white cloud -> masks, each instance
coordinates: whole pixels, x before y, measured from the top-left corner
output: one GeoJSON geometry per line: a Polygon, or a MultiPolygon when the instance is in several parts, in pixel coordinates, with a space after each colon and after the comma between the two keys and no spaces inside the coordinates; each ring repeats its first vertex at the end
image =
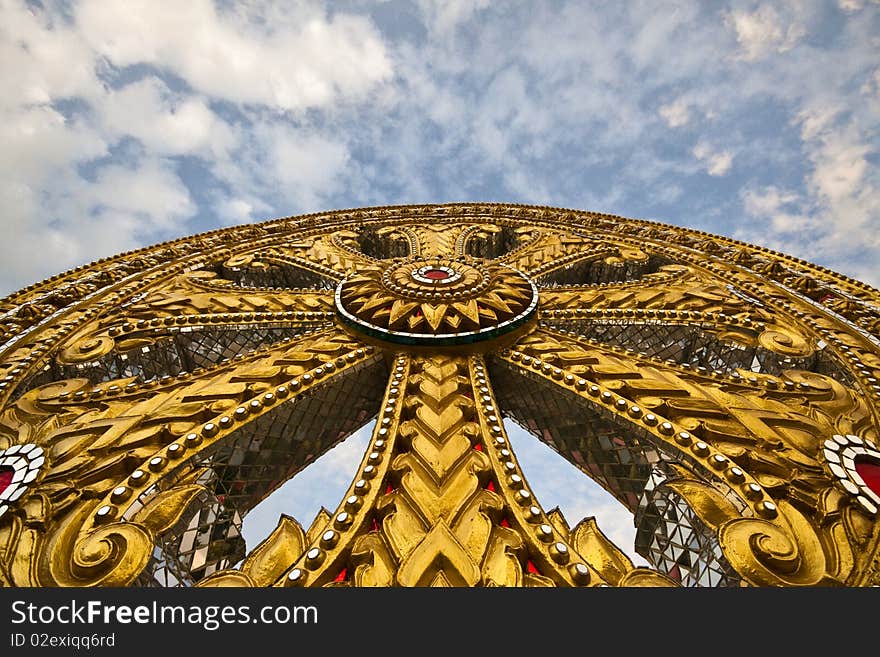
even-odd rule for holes
{"type": "Polygon", "coordinates": [[[260,2],[222,6],[206,0],[187,3],[133,2],[124,5],[85,0],[64,11],[54,4],[42,7],[12,0],[0,5],[0,197],[5,201],[2,222],[6,234],[27,244],[58,244],[59,256],[34,262],[16,256],[6,261],[5,285],[16,287],[74,264],[83,264],[106,254],[112,243],[125,250],[151,243],[169,233],[186,234],[184,223],[198,211],[186,185],[198,185],[226,223],[261,219],[254,213],[270,211],[276,201],[288,212],[305,206],[317,210],[321,200],[339,189],[340,175],[351,159],[345,143],[310,125],[290,121],[292,114],[318,108],[342,111],[392,79],[391,60],[377,31],[368,19],[338,12],[331,16],[319,2],[282,5],[260,2]],[[221,185],[205,177],[193,181],[192,170],[215,171],[221,185]],[[178,172],[181,157],[189,158],[186,184],[178,172]],[[102,227],[93,240],[80,239],[93,225],[102,227]]]}
{"type": "MultiPolygon", "coordinates": [[[[52,200],[64,195],[87,206],[96,164],[173,157],[175,166],[168,169],[204,203],[199,215],[229,224],[342,205],[475,199],[524,201],[573,206],[598,202],[608,212],[646,211],[694,197],[689,178],[697,166],[718,178],[756,166],[810,167],[796,190],[789,170],[781,183],[770,174],[747,189],[776,185],[799,194],[803,202],[776,211],[776,226],[783,230],[819,208],[818,197],[863,203],[874,186],[872,154],[863,148],[876,124],[879,73],[871,58],[871,22],[853,18],[826,27],[816,6],[796,0],[738,5],[730,12],[688,1],[602,7],[565,1],[553,10],[537,4],[523,11],[478,0],[444,3],[426,1],[379,31],[367,17],[332,11],[320,3],[222,3],[199,0],[169,9],[165,2],[102,3],[88,0],[70,5],[68,15],[55,6],[6,2],[0,24],[0,82],[10,91],[0,103],[5,128],[29,123],[34,131],[4,137],[4,193],[21,217],[42,216],[52,200]],[[799,127],[805,148],[793,156],[783,135],[753,139],[766,102],[799,127]],[[692,126],[698,117],[715,117],[690,153],[670,141],[669,128],[692,126]],[[833,142],[820,137],[827,127],[851,114],[861,136],[833,142]],[[803,39],[808,30],[835,29],[836,39],[803,39]],[[767,56],[803,43],[796,58],[767,56]],[[763,66],[739,66],[735,54],[763,66]],[[407,31],[404,20],[423,23],[407,31]],[[65,188],[46,191],[56,179],[65,188]]],[[[717,193],[738,201],[741,190],[718,187],[717,193]]],[[[68,220],[58,215],[54,227],[63,234],[68,220]]],[[[165,231],[166,222],[144,223],[165,231]]],[[[356,2],[351,11],[372,12],[356,2]]]]}
{"type": "Polygon", "coordinates": [[[81,237],[73,231],[68,235],[67,213],[82,221],[75,207],[70,207],[61,215],[53,214],[49,206],[76,194],[80,180],[75,174],[76,167],[107,153],[107,144],[91,126],[79,119],[70,120],[49,105],[16,106],[0,101],[0,141],[2,148],[0,159],[0,222],[3,238],[0,242],[0,258],[4,264],[0,276],[0,294],[4,294],[22,285],[63,270],[74,264],[83,264],[75,258],[80,254],[77,244],[81,237]]]}
{"type": "Polygon", "coordinates": [[[47,105],[4,107],[0,109],[0,139],[3,143],[3,154],[0,158],[0,168],[4,181],[16,181],[35,191],[56,175],[58,170],[66,168],[73,164],[87,161],[106,153],[107,143],[90,125],[79,119],[70,120],[58,111],[47,105]]]}
{"type": "Polygon", "coordinates": [[[793,119],[793,125],[799,125],[804,159],[807,165],[802,192],[770,186],[748,189],[741,194],[744,209],[760,223],[739,233],[740,239],[755,239],[764,245],[791,253],[796,250],[800,256],[812,261],[822,260],[827,266],[874,285],[880,284],[880,270],[876,257],[880,244],[880,175],[870,162],[871,149],[870,130],[864,127],[869,115],[844,109],[822,99],[804,107],[793,119]]]}
{"type": "Polygon", "coordinates": [[[679,99],[670,103],[660,106],[658,110],[659,115],[664,119],[669,127],[674,128],[686,125],[690,119],[689,104],[681,99],[679,99]]]}
{"type": "MultiPolygon", "coordinates": [[[[769,229],[774,233],[791,233],[811,227],[815,220],[799,211],[804,202],[799,195],[789,191],[781,190],[772,185],[761,189],[745,189],[741,194],[744,209],[749,215],[764,220],[770,219],[769,229]]],[[[765,230],[768,226],[762,223],[765,230]]]]}
{"type": "Polygon", "coordinates": [[[172,93],[162,80],[151,76],[129,84],[117,90],[110,90],[97,108],[103,129],[115,137],[129,136],[140,141],[147,152],[165,155],[180,155],[200,153],[213,157],[223,157],[235,145],[237,138],[230,126],[220,119],[208,106],[203,98],[172,93]]]}
{"type": "MultiPolygon", "coordinates": [[[[268,207],[253,199],[262,199],[262,203],[276,202],[286,209],[285,214],[323,210],[325,201],[340,189],[344,182],[344,173],[352,158],[345,143],[314,129],[295,128],[282,120],[255,122],[250,128],[249,141],[235,153],[235,157],[214,164],[214,174],[232,191],[231,195],[261,210],[268,207]]],[[[230,220],[237,211],[240,217],[244,207],[238,203],[222,206],[230,220]]]]}
{"type": "Polygon", "coordinates": [[[110,213],[114,216],[136,217],[142,225],[141,231],[147,233],[157,229],[168,229],[195,212],[195,206],[190,197],[187,189],[168,163],[151,157],[132,166],[120,165],[109,165],[98,170],[94,184],[88,186],[83,197],[86,210],[110,213]]]}
{"type": "Polygon", "coordinates": [[[729,150],[717,151],[705,141],[699,141],[692,150],[692,153],[695,157],[706,165],[707,173],[712,176],[723,176],[727,174],[731,168],[733,156],[729,150]]]}
{"type": "Polygon", "coordinates": [[[803,141],[810,141],[829,128],[840,113],[840,108],[832,106],[823,105],[818,107],[813,106],[798,113],[793,120],[793,124],[800,124],[801,128],[800,136],[803,141]]]}
{"type": "Polygon", "coordinates": [[[871,102],[876,109],[880,103],[880,68],[877,68],[872,74],[863,84],[860,88],[861,94],[868,97],[869,102],[871,102]]]}
{"type": "Polygon", "coordinates": [[[150,0],[115,3],[87,0],[77,7],[76,20],[89,44],[116,67],[149,64],[180,77],[196,91],[218,98],[245,104],[260,104],[287,110],[299,110],[323,106],[349,97],[362,95],[391,76],[391,64],[381,40],[370,23],[362,18],[340,14],[327,18],[317,5],[299,5],[289,11],[258,4],[255,8],[274,12],[269,21],[250,14],[245,6],[222,12],[209,0],[194,0],[184,3],[150,0]]]}
{"type": "Polygon", "coordinates": [[[471,20],[476,13],[490,5],[490,0],[419,0],[418,4],[424,15],[426,24],[430,26],[432,34],[444,36],[455,30],[458,26],[471,20]]]}
{"type": "Polygon", "coordinates": [[[298,197],[304,193],[310,196],[328,192],[333,188],[340,172],[350,158],[345,145],[331,139],[317,135],[301,135],[284,127],[272,127],[266,136],[269,148],[269,159],[275,179],[290,189],[289,194],[298,197]]]}
{"type": "Polygon", "coordinates": [[[224,224],[241,224],[264,220],[266,216],[259,216],[258,213],[265,213],[270,211],[272,207],[265,203],[253,198],[229,197],[222,197],[213,204],[213,206],[219,220],[224,224]]]}
{"type": "Polygon", "coordinates": [[[49,103],[60,98],[73,97],[92,97],[100,92],[101,87],[95,75],[96,57],[78,32],[48,12],[39,12],[16,0],[10,0],[0,4],[0,87],[5,95],[0,101],[4,105],[18,103],[25,105],[49,103]]]}
{"type": "Polygon", "coordinates": [[[754,216],[765,216],[770,215],[778,211],[781,207],[796,203],[799,199],[797,194],[787,191],[781,190],[774,186],[769,186],[760,190],[748,189],[742,194],[745,211],[754,216]]]}
{"type": "Polygon", "coordinates": [[[864,0],[838,0],[838,4],[839,8],[847,12],[853,12],[858,11],[864,8],[864,0]]]}
{"type": "Polygon", "coordinates": [[[831,205],[865,191],[863,181],[869,170],[867,157],[872,150],[869,139],[860,128],[857,119],[839,120],[841,113],[835,109],[822,106],[801,111],[794,120],[801,125],[801,136],[807,149],[814,168],[808,180],[810,190],[831,205]]]}
{"type": "Polygon", "coordinates": [[[871,150],[867,143],[850,140],[847,135],[837,135],[823,140],[823,144],[814,155],[815,168],[811,177],[812,186],[818,193],[833,203],[851,196],[858,191],[868,169],[867,155],[871,150]]]}
{"type": "Polygon", "coordinates": [[[732,11],[726,15],[725,23],[734,29],[741,51],[741,56],[744,60],[753,61],[761,59],[774,51],[781,53],[791,49],[806,33],[805,27],[793,17],[787,22],[773,6],[764,4],[752,12],[740,11],[732,11]]]}
{"type": "Polygon", "coordinates": [[[94,182],[88,184],[69,171],[61,170],[48,189],[37,192],[22,184],[1,186],[3,206],[17,210],[3,214],[4,239],[0,241],[0,258],[4,263],[0,286],[14,289],[14,281],[21,277],[35,280],[93,260],[143,246],[145,237],[160,231],[180,232],[180,227],[197,210],[187,189],[166,162],[148,159],[129,166],[109,165],[98,170],[94,182]]]}
{"type": "MultiPolygon", "coordinates": [[[[492,80],[483,96],[481,104],[474,117],[474,136],[484,155],[490,162],[498,163],[508,155],[511,141],[532,129],[538,129],[537,125],[531,124],[528,118],[533,114],[530,110],[531,100],[526,90],[526,84],[522,72],[514,66],[499,72],[492,80]]],[[[539,122],[541,117],[535,117],[539,122]]]]}

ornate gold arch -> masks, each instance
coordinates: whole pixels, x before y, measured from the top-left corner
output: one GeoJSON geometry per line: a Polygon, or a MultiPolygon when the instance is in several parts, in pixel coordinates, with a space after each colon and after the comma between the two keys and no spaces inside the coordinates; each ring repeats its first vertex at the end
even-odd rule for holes
{"type": "Polygon", "coordinates": [[[369,208],[309,215],[214,231],[101,260],[18,291],[2,300],[0,396],[0,579],[5,586],[115,586],[169,584],[209,586],[864,586],[880,584],[878,406],[880,399],[880,293],[869,286],[796,258],[707,233],[599,213],[490,203],[369,208]],[[638,550],[654,567],[636,567],[589,517],[572,527],[559,511],[540,506],[507,439],[504,418],[518,422],[607,489],[635,516],[638,550]],[[287,515],[264,542],[247,552],[239,533],[241,519],[255,504],[353,431],[375,419],[371,441],[343,499],[333,511],[322,512],[307,530],[287,515]]]}

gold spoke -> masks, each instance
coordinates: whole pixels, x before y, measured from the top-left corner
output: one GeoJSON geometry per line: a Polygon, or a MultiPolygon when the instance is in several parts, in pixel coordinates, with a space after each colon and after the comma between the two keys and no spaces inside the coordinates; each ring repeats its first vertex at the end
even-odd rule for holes
{"type": "Polygon", "coordinates": [[[190,285],[186,277],[180,277],[181,282],[170,289],[166,287],[147,294],[144,298],[126,309],[126,316],[136,320],[161,318],[195,314],[206,315],[225,313],[262,313],[331,311],[333,306],[333,291],[306,288],[274,290],[259,288],[243,288],[229,284],[206,289],[203,285],[190,285]]]}
{"type": "Polygon", "coordinates": [[[354,581],[361,585],[391,586],[394,569],[391,555],[378,538],[379,519],[382,505],[379,501],[389,494],[389,474],[399,449],[401,419],[412,365],[408,357],[401,355],[392,361],[392,368],[372,436],[359,466],[341,502],[332,515],[316,519],[314,527],[300,554],[282,570],[273,584],[277,586],[306,586],[351,585],[354,581]]]}
{"type": "MultiPolygon", "coordinates": [[[[61,365],[90,364],[98,367],[98,360],[115,351],[125,359],[131,357],[125,353],[135,350],[134,360],[139,358],[137,354],[166,341],[193,343],[200,339],[222,343],[221,336],[235,334],[235,342],[241,345],[235,354],[240,354],[272,342],[269,334],[276,334],[276,340],[293,337],[308,331],[325,329],[332,324],[334,313],[322,311],[287,311],[283,312],[240,313],[200,313],[173,315],[146,320],[133,318],[103,322],[87,325],[61,346],[56,362],[61,365]]],[[[215,359],[221,359],[223,349],[219,345],[215,359]]],[[[200,359],[200,366],[207,366],[207,359],[200,359]]]]}
{"type": "Polygon", "coordinates": [[[520,231],[521,245],[502,257],[501,261],[530,276],[536,273],[545,274],[583,257],[597,258],[613,254],[615,249],[603,247],[595,241],[565,230],[542,228],[520,231]]]}
{"type": "Polygon", "coordinates": [[[373,437],[358,472],[343,501],[299,557],[276,583],[280,585],[434,586],[462,584],[472,585],[600,585],[605,581],[582,561],[568,541],[567,531],[543,511],[530,492],[512,452],[497,412],[482,357],[429,356],[415,359],[401,354],[394,360],[385,399],[373,437]]]}
{"type": "Polygon", "coordinates": [[[722,284],[716,281],[708,281],[693,269],[679,265],[668,265],[660,271],[633,282],[623,282],[589,286],[563,286],[542,288],[541,309],[548,313],[573,313],[580,314],[604,311],[612,313],[630,309],[692,311],[734,314],[744,312],[758,313],[759,309],[748,304],[741,298],[733,294],[722,284]]]}
{"type": "Polygon", "coordinates": [[[483,444],[491,464],[498,492],[504,500],[505,516],[524,541],[528,560],[523,577],[529,584],[540,586],[599,586],[608,584],[599,568],[589,563],[575,548],[568,525],[561,517],[546,513],[528,483],[508,438],[501,416],[501,411],[492,389],[482,358],[474,359],[473,370],[476,403],[483,444]]]}
{"type": "Polygon", "coordinates": [[[317,274],[338,280],[363,266],[373,263],[373,259],[357,251],[353,233],[342,231],[342,235],[319,235],[292,242],[277,245],[262,254],[262,258],[268,262],[290,265],[307,269],[317,274]]]}
{"type": "MultiPolygon", "coordinates": [[[[29,417],[33,427],[31,437],[53,455],[44,475],[45,484],[61,502],[84,493],[101,502],[89,506],[91,514],[83,517],[79,536],[84,537],[95,527],[123,519],[161,535],[174,525],[166,520],[180,517],[195,495],[206,491],[192,476],[192,465],[254,424],[271,422],[271,414],[283,407],[296,413],[298,400],[320,399],[350,373],[381,364],[373,349],[331,330],[320,332],[199,373],[184,372],[176,377],[141,383],[128,379],[89,385],[80,380],[62,382],[27,392],[1,416],[7,425],[11,417],[29,417]]],[[[289,467],[296,471],[308,461],[291,459],[289,467]]],[[[325,444],[317,449],[327,449],[333,444],[325,444]]]]}
{"type": "MultiPolygon", "coordinates": [[[[755,518],[787,535],[793,522],[801,522],[798,513],[789,507],[789,498],[818,505],[817,492],[828,489],[819,455],[823,442],[830,438],[830,424],[840,403],[860,405],[859,415],[868,413],[867,405],[823,375],[795,372],[776,376],[746,372],[737,376],[695,371],[544,328],[522,339],[501,360],[511,368],[575,396],[593,413],[611,418],[644,445],[659,447],[662,460],[673,462],[680,470],[670,484],[714,530],[723,522],[755,518]]],[[[726,557],[733,562],[749,559],[736,546],[721,541],[726,557]]],[[[809,541],[814,532],[799,525],[805,533],[798,541],[809,541]]]]}

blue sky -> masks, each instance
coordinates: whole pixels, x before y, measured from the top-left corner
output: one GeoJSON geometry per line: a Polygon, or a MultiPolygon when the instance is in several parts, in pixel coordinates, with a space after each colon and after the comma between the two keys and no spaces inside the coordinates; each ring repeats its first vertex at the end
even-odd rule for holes
{"type": "Polygon", "coordinates": [[[744,2],[491,2],[484,0],[305,2],[120,1],[32,2],[0,0],[0,257],[0,295],[102,256],[217,227],[309,212],[373,205],[458,201],[506,201],[593,210],[687,226],[781,250],[878,286],[880,282],[880,4],[875,0],[744,2]]]}

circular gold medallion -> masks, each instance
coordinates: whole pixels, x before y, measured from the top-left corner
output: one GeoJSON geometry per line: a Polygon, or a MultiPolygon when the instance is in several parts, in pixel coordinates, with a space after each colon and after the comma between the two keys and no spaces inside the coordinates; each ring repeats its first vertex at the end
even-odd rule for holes
{"type": "Polygon", "coordinates": [[[389,266],[368,268],[348,277],[337,286],[335,298],[336,311],[346,324],[368,336],[399,344],[446,345],[470,344],[492,339],[510,332],[527,322],[535,313],[538,302],[537,288],[523,273],[500,263],[463,257],[459,258],[418,258],[393,260],[389,266]]]}

